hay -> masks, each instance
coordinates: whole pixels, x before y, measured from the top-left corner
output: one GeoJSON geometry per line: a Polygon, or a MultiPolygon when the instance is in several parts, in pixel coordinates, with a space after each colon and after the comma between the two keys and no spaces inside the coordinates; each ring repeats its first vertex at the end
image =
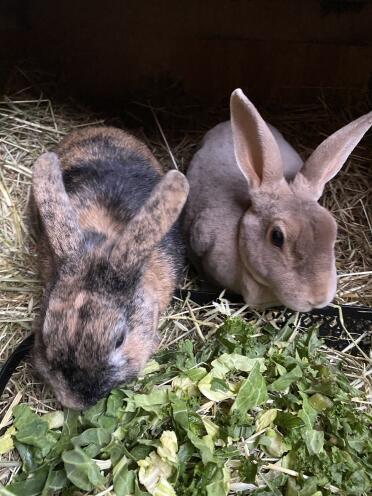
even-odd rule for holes
{"type": "MultiPolygon", "coordinates": [[[[0,340],[0,361],[4,361],[30,330],[33,320],[39,309],[39,299],[41,291],[37,269],[35,248],[28,234],[26,219],[32,164],[41,153],[56,145],[65,134],[78,127],[102,123],[104,119],[90,111],[81,110],[72,105],[56,104],[45,98],[28,98],[21,93],[0,102],[0,340]]],[[[339,280],[336,302],[341,303],[357,303],[372,306],[372,255],[371,251],[372,219],[371,171],[372,151],[364,144],[357,149],[340,175],[331,182],[322,201],[335,215],[339,228],[338,242],[336,248],[339,280]]],[[[152,131],[143,131],[143,121],[139,118],[140,128],[135,133],[143,138],[163,165],[169,168],[175,164],[184,172],[210,120],[210,116],[197,124],[188,122],[180,132],[166,126],[175,117],[163,109],[145,108],[152,131]]],[[[202,341],[205,333],[217,328],[226,315],[245,315],[248,307],[231,305],[223,299],[217,303],[200,307],[190,300],[176,302],[162,319],[160,324],[161,346],[169,346],[186,337],[202,341]]],[[[288,110],[284,113],[273,112],[271,121],[281,129],[289,140],[306,156],[322,138],[353,118],[343,112],[334,112],[323,104],[288,110]]],[[[11,420],[11,410],[18,402],[29,403],[37,412],[48,412],[56,407],[52,393],[33,378],[29,365],[23,365],[14,375],[0,400],[0,428],[8,425],[11,420]]],[[[358,357],[325,349],[333,362],[340,361],[353,384],[363,392],[364,401],[358,400],[356,408],[365,409],[370,406],[372,385],[371,362],[368,357],[358,357]]],[[[0,460],[0,482],[6,483],[19,468],[19,463],[12,453],[0,460]]],[[[270,313],[257,313],[254,320],[258,326],[270,319],[270,313]]],[[[194,286],[193,271],[184,281],[185,289],[194,286]]],[[[301,328],[301,320],[297,314],[297,333],[301,328]]],[[[226,115],[226,108],[221,112],[226,115]]]]}

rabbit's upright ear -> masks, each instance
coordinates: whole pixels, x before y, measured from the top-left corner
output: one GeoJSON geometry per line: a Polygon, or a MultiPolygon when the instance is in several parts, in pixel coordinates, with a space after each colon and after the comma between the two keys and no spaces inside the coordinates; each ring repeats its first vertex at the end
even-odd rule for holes
{"type": "Polygon", "coordinates": [[[238,164],[241,170],[249,182],[251,188],[255,189],[261,186],[270,186],[283,178],[283,167],[279,148],[271,131],[254,106],[244,94],[241,89],[237,89],[231,94],[230,105],[232,132],[233,136],[235,155],[238,164]]]}
{"type": "Polygon", "coordinates": [[[83,236],[79,226],[76,214],[70,202],[63,183],[62,175],[59,160],[55,153],[45,153],[38,158],[33,166],[32,187],[32,192],[50,243],[54,253],[59,259],[73,259],[78,253],[82,245],[83,236]]]}
{"type": "Polygon", "coordinates": [[[364,115],[345,126],[330,136],[319,145],[310,156],[295,179],[295,189],[301,189],[317,201],[322,194],[325,184],[337,174],[353,150],[371,126],[372,124],[372,112],[364,115]]]}
{"type": "Polygon", "coordinates": [[[130,222],[117,244],[113,248],[110,256],[110,260],[113,265],[119,267],[126,267],[135,265],[141,262],[161,240],[170,229],[179,216],[186,201],[189,190],[188,182],[185,176],[181,173],[175,170],[171,170],[163,176],[159,183],[155,186],[149,198],[130,222]]]}

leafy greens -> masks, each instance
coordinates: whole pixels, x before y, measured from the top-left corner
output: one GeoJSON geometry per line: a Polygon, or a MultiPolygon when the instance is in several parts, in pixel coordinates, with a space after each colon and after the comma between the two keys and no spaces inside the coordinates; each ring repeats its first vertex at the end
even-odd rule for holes
{"type": "Polygon", "coordinates": [[[6,487],[0,487],[0,495],[32,496],[97,494],[111,487],[109,494],[141,496],[224,496],[230,493],[257,495],[295,496],[368,495],[372,488],[372,439],[370,433],[371,413],[356,410],[353,398],[360,396],[359,390],[353,388],[339,369],[333,366],[320,350],[321,344],[314,329],[288,342],[289,325],[279,332],[270,325],[260,330],[240,318],[229,318],[202,347],[188,340],[179,343],[176,349],[161,350],[148,365],[141,379],[129,386],[112,391],[108,397],[82,413],[67,410],[39,416],[26,405],[16,406],[13,411],[14,422],[0,439],[0,454],[16,448],[22,462],[22,469],[6,487]]]}

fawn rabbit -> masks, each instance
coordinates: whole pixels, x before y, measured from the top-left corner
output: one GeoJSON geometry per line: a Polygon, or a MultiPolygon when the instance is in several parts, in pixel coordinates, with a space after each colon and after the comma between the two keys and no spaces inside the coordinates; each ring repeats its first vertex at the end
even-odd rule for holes
{"type": "Polygon", "coordinates": [[[276,129],[268,125],[241,90],[237,89],[232,94],[230,103],[231,121],[219,124],[207,133],[200,148],[194,156],[187,172],[190,190],[185,212],[184,226],[188,236],[191,255],[210,279],[219,285],[242,295],[248,305],[267,305],[279,302],[296,311],[307,311],[325,306],[333,299],[336,289],[336,273],[334,247],[336,239],[336,223],[329,211],[318,204],[325,184],[335,176],[360,140],[372,124],[372,112],[357,119],[333,134],[320,144],[304,164],[296,152],[276,129]]]}
{"type": "Polygon", "coordinates": [[[44,293],[40,318],[36,324],[33,357],[35,368],[51,387],[62,404],[75,409],[82,409],[104,396],[114,387],[136,376],[157,346],[156,330],[159,316],[169,302],[182,273],[185,252],[178,218],[188,195],[188,182],[182,174],[173,170],[164,175],[159,164],[145,145],[124,131],[107,127],[94,127],[72,132],[60,144],[55,153],[44,153],[33,166],[32,201],[35,223],[37,227],[41,274],[44,282],[44,293]]]}

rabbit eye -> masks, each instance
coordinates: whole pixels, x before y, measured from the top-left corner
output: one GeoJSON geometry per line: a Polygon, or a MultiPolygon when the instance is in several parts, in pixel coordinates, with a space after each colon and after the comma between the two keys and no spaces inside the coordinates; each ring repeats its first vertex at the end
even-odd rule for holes
{"type": "Polygon", "coordinates": [[[117,340],[115,344],[115,349],[119,348],[123,343],[124,341],[124,334],[123,332],[117,340]]]}
{"type": "Polygon", "coordinates": [[[272,230],[271,235],[271,240],[273,244],[274,245],[280,248],[283,246],[284,242],[284,237],[283,233],[280,228],[276,227],[272,230]]]}

